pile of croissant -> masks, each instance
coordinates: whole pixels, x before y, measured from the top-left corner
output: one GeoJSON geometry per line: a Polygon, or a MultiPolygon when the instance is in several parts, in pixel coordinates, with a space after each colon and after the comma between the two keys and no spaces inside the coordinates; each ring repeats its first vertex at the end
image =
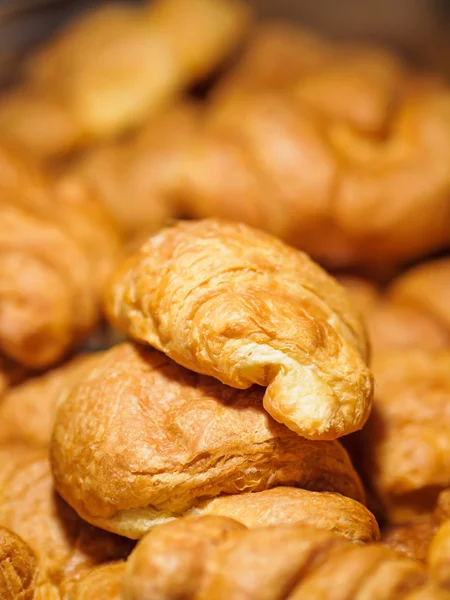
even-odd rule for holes
{"type": "Polygon", "coordinates": [[[450,600],[450,256],[450,86],[436,74],[415,70],[389,50],[359,43],[331,41],[295,25],[259,21],[240,0],[157,0],[147,3],[102,4],[76,18],[27,57],[12,86],[0,92],[0,600],[450,600]]]}

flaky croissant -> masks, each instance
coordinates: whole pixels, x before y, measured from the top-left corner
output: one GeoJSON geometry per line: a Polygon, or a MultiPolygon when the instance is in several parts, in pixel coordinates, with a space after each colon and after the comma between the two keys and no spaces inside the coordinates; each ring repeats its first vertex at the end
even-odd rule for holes
{"type": "Polygon", "coordinates": [[[137,134],[123,141],[118,141],[86,152],[70,169],[93,189],[96,196],[113,218],[117,226],[127,238],[152,233],[168,222],[178,211],[175,202],[174,191],[179,185],[180,175],[187,147],[191,142],[196,130],[198,115],[198,106],[186,101],[168,109],[147,122],[137,134]]]}
{"type": "Polygon", "coordinates": [[[354,600],[362,598],[393,600],[398,598],[439,600],[450,597],[446,591],[437,587],[427,577],[424,567],[408,558],[401,557],[379,545],[371,544],[364,546],[355,545],[328,532],[305,525],[271,527],[249,530],[231,519],[220,517],[200,517],[196,519],[183,519],[156,527],[141,540],[127,561],[123,581],[123,597],[127,600],[170,600],[181,598],[185,600],[278,600],[320,599],[325,600],[354,600]]]}
{"type": "Polygon", "coordinates": [[[74,148],[98,139],[108,139],[137,125],[168,103],[188,86],[209,74],[236,45],[247,27],[249,10],[237,0],[160,0],[139,6],[127,3],[105,4],[83,15],[53,39],[31,58],[23,82],[0,100],[0,128],[4,137],[39,158],[50,158],[66,154],[74,148]]]}
{"type": "Polygon", "coordinates": [[[114,274],[106,294],[106,310],[112,322],[138,340],[152,345],[186,368],[215,377],[224,383],[243,390],[254,384],[265,386],[264,406],[271,416],[300,435],[312,439],[333,439],[361,428],[370,411],[372,380],[365,362],[367,358],[367,342],[362,324],[342,288],[306,256],[268,235],[243,225],[214,220],[205,220],[191,223],[186,222],[162,231],[152,238],[114,274]]]}
{"type": "Polygon", "coordinates": [[[382,545],[421,563],[426,564],[428,557],[428,553],[430,544],[438,528],[438,524],[433,515],[427,515],[419,521],[388,526],[382,533],[381,541],[382,545]]]}
{"type": "Polygon", "coordinates": [[[42,375],[30,379],[6,392],[0,401],[0,445],[12,443],[20,443],[30,446],[49,448],[54,418],[58,405],[69,393],[82,374],[92,367],[96,359],[95,353],[77,356],[65,364],[42,375]]]}
{"type": "MultiPolygon", "coordinates": [[[[363,489],[344,449],[335,441],[311,441],[301,437],[275,421],[261,408],[261,389],[238,390],[222,385],[218,381],[188,371],[155,350],[123,343],[109,350],[96,362],[92,372],[82,379],[57,411],[51,447],[52,466],[57,490],[82,518],[95,525],[132,538],[139,538],[155,524],[181,516],[209,499],[225,494],[237,494],[252,491],[256,492],[282,485],[337,492],[359,501],[364,501],[363,489]]],[[[364,510],[354,509],[363,516],[364,510]]]]}
{"type": "Polygon", "coordinates": [[[0,525],[8,528],[21,536],[31,547],[36,557],[40,572],[39,584],[45,584],[44,590],[55,588],[55,594],[63,582],[80,574],[95,565],[109,561],[126,557],[132,548],[130,541],[95,528],[82,521],[55,493],[47,453],[41,450],[33,450],[21,445],[10,445],[0,447],[0,525]]]}
{"type": "Polygon", "coordinates": [[[389,518],[392,522],[403,523],[431,512],[441,490],[450,486],[450,350],[430,351],[417,349],[386,352],[376,355],[373,364],[376,387],[373,410],[366,427],[360,433],[361,442],[359,451],[363,456],[366,478],[373,485],[383,504],[389,518]]]}
{"type": "Polygon", "coordinates": [[[79,180],[68,178],[53,182],[31,164],[24,162],[4,146],[0,146],[0,312],[0,354],[30,368],[43,368],[59,360],[91,331],[97,322],[100,314],[98,301],[101,288],[116,259],[119,246],[117,236],[107,216],[89,195],[79,180]]]}
{"type": "Polygon", "coordinates": [[[212,515],[230,517],[250,528],[298,523],[307,524],[334,532],[355,542],[371,542],[379,539],[379,531],[377,523],[373,516],[363,505],[342,495],[330,492],[316,492],[290,487],[277,487],[265,491],[225,496],[221,496],[202,502],[189,512],[189,516],[212,515]]]}
{"type": "Polygon", "coordinates": [[[185,203],[187,212],[197,217],[215,216],[244,222],[265,230],[306,251],[319,261],[332,267],[362,264],[393,264],[426,254],[449,243],[450,234],[450,176],[447,166],[450,159],[450,92],[437,82],[427,82],[409,71],[390,55],[374,49],[341,47],[298,32],[298,43],[293,42],[293,32],[289,30],[283,51],[283,35],[278,33],[278,40],[256,48],[257,59],[247,59],[245,67],[228,78],[211,102],[203,127],[186,161],[184,178],[179,192],[185,203]],[[267,60],[269,73],[264,75],[266,48],[279,53],[267,60]]]}
{"type": "Polygon", "coordinates": [[[36,559],[30,547],[17,535],[4,527],[0,527],[0,597],[3,600],[34,600],[34,596],[38,581],[38,567],[36,559]]]}

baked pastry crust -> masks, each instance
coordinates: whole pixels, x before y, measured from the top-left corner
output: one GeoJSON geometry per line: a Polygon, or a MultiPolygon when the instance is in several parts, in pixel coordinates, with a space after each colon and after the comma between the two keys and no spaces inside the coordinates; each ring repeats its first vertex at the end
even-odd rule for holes
{"type": "Polygon", "coordinates": [[[164,352],[179,364],[194,371],[215,377],[227,385],[240,389],[256,384],[267,387],[263,405],[274,419],[286,425],[298,434],[311,439],[333,439],[361,428],[367,419],[371,407],[372,377],[366,363],[368,350],[365,332],[359,315],[353,308],[342,287],[306,256],[272,237],[242,224],[209,219],[196,222],[184,222],[163,230],[153,237],[113,275],[106,293],[106,310],[111,322],[139,341],[147,343],[164,352]]]}
{"type": "Polygon", "coordinates": [[[95,353],[77,356],[64,365],[39,376],[33,378],[13,388],[3,395],[0,401],[0,446],[12,443],[22,443],[29,446],[49,447],[54,419],[58,404],[63,401],[83,373],[94,364],[96,357],[95,353]]]}
{"type": "Polygon", "coordinates": [[[217,497],[200,504],[190,511],[189,516],[212,515],[232,518],[250,528],[301,523],[327,530],[347,538],[355,542],[365,543],[379,540],[379,529],[375,518],[362,504],[338,494],[330,492],[314,492],[297,488],[287,487],[277,487],[272,489],[259,492],[217,497]]]}
{"type": "Polygon", "coordinates": [[[238,43],[248,26],[249,10],[237,0],[161,0],[139,5],[122,2],[101,5],[81,16],[31,57],[23,80],[10,94],[4,94],[0,101],[0,127],[3,137],[34,156],[43,159],[58,158],[95,140],[110,139],[137,126],[171,102],[186,88],[209,74],[238,43]]]}
{"type": "Polygon", "coordinates": [[[4,600],[34,600],[34,595],[38,581],[38,568],[36,559],[31,549],[18,535],[3,527],[0,527],[0,597],[4,600]]]}
{"type": "Polygon", "coordinates": [[[107,215],[91,197],[81,182],[72,178],[65,178],[54,182],[32,164],[24,161],[8,148],[0,145],[0,220],[2,224],[0,235],[0,352],[12,360],[31,368],[43,368],[55,363],[91,331],[99,319],[99,298],[100,290],[117,257],[119,241],[107,215]]]}
{"type": "Polygon", "coordinates": [[[57,589],[65,580],[73,577],[98,564],[126,557],[133,547],[130,541],[97,529],[80,520],[75,513],[55,492],[46,450],[37,449],[33,450],[19,444],[0,447],[0,525],[8,528],[21,536],[31,547],[36,557],[40,573],[39,583],[45,586],[41,593],[45,599],[44,590],[57,589]]]}
{"type": "Polygon", "coordinates": [[[250,46],[241,66],[221,83],[208,109],[204,125],[188,157],[180,193],[192,215],[198,218],[214,216],[247,223],[267,231],[307,252],[321,263],[333,268],[361,265],[395,265],[448,246],[450,235],[450,178],[447,166],[450,154],[450,96],[448,88],[434,79],[413,73],[393,55],[381,49],[333,43],[307,32],[277,25],[275,29],[263,29],[250,46]]]}
{"type": "Polygon", "coordinates": [[[359,546],[330,533],[307,525],[291,525],[248,530],[231,519],[210,516],[193,519],[182,519],[156,527],[141,540],[127,561],[123,584],[124,595],[131,600],[157,598],[164,600],[183,596],[187,600],[236,600],[244,598],[248,600],[297,600],[307,598],[319,598],[329,600],[347,600],[351,598],[381,598],[395,600],[401,596],[409,600],[449,598],[448,592],[440,589],[429,580],[422,565],[376,544],[359,546]]]}
{"type": "Polygon", "coordinates": [[[411,349],[383,353],[375,356],[373,366],[377,389],[374,401],[374,408],[367,425],[360,434],[362,440],[360,451],[364,457],[366,478],[372,484],[380,498],[391,522],[403,523],[431,512],[435,505],[439,492],[450,486],[450,416],[449,409],[450,387],[450,350],[432,351],[411,349]]]}
{"type": "Polygon", "coordinates": [[[262,390],[255,387],[244,391],[226,387],[215,380],[186,370],[155,350],[124,343],[106,352],[89,375],[79,384],[58,410],[51,445],[52,466],[57,490],[82,518],[95,525],[132,538],[139,538],[155,524],[181,516],[202,501],[219,495],[258,491],[282,485],[337,492],[363,502],[365,493],[345,451],[336,440],[317,442],[304,439],[272,419],[261,407],[262,390]]]}

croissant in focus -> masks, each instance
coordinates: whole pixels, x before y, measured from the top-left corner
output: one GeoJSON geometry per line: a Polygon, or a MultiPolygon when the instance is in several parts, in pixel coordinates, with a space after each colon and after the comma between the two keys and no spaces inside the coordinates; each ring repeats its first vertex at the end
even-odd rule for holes
{"type": "Polygon", "coordinates": [[[373,380],[366,365],[367,341],[361,321],[342,288],[306,256],[268,235],[243,225],[213,220],[205,220],[191,223],[186,222],[159,232],[122,266],[112,278],[106,296],[106,310],[112,322],[137,340],[151,344],[188,369],[215,377],[226,384],[243,390],[254,384],[265,386],[264,406],[271,416],[300,435],[312,439],[333,439],[361,428],[369,414],[373,380]]]}
{"type": "Polygon", "coordinates": [[[127,557],[133,546],[130,541],[95,528],[82,521],[55,493],[47,453],[39,449],[31,449],[21,445],[9,445],[0,448],[1,467],[0,472],[0,526],[6,527],[21,536],[34,552],[39,570],[39,584],[45,585],[44,590],[56,592],[61,584],[78,576],[95,565],[127,557]]]}
{"type": "MultiPolygon", "coordinates": [[[[114,346],[99,359],[91,373],[83,377],[57,411],[51,447],[53,473],[57,490],[82,518],[95,525],[132,538],[139,538],[155,524],[181,516],[200,505],[205,510],[204,502],[217,496],[261,491],[278,486],[294,486],[310,490],[334,492],[364,502],[364,491],[344,449],[335,441],[311,441],[301,437],[271,419],[261,406],[261,389],[238,390],[224,386],[215,380],[184,369],[159,352],[129,344],[114,346]]],[[[366,520],[373,529],[373,518],[355,507],[356,520],[366,520]]],[[[330,510],[340,512],[339,502],[330,500],[330,510]]]]}
{"type": "Polygon", "coordinates": [[[19,536],[5,528],[0,527],[0,597],[4,600],[34,600],[34,594],[38,579],[38,569],[36,559],[31,549],[19,536]]]}
{"type": "Polygon", "coordinates": [[[79,180],[67,178],[53,182],[31,164],[24,162],[4,146],[0,146],[0,272],[0,353],[6,358],[30,368],[44,368],[58,361],[94,329],[100,315],[99,298],[100,290],[116,259],[119,246],[117,236],[106,214],[93,200],[79,180]]]}
{"type": "Polygon", "coordinates": [[[297,600],[307,598],[320,598],[324,600],[348,600],[352,598],[380,598],[392,600],[400,597],[417,600],[449,598],[449,593],[439,588],[428,579],[424,567],[408,558],[400,557],[382,546],[374,544],[359,546],[330,533],[307,525],[296,525],[262,528],[250,530],[231,519],[211,516],[192,519],[182,519],[156,527],[141,540],[127,561],[123,581],[123,597],[129,600],[139,600],[183,598],[187,600],[239,600],[297,600]]]}
{"type": "Polygon", "coordinates": [[[416,349],[386,352],[375,356],[373,367],[377,390],[374,401],[374,408],[366,427],[360,433],[361,441],[360,448],[363,458],[365,476],[377,493],[391,522],[404,523],[428,514],[432,511],[440,491],[450,486],[450,350],[431,351],[416,349]]]}
{"type": "Polygon", "coordinates": [[[208,75],[236,45],[246,30],[249,19],[248,9],[237,0],[160,0],[140,5],[121,3],[103,5],[83,15],[54,38],[31,58],[27,66],[24,80],[8,94],[4,94],[0,101],[0,127],[3,136],[22,149],[41,159],[55,158],[93,141],[112,138],[140,124],[179,95],[184,89],[208,75]]]}
{"type": "Polygon", "coordinates": [[[328,42],[312,34],[280,26],[268,27],[256,35],[236,72],[230,74],[213,94],[202,128],[188,156],[179,193],[185,204],[187,213],[199,218],[214,216],[243,222],[267,231],[310,254],[314,258],[330,267],[382,264],[385,268],[427,254],[448,244],[450,239],[450,174],[447,166],[450,159],[450,92],[443,84],[411,72],[392,55],[379,49],[328,42]]]}

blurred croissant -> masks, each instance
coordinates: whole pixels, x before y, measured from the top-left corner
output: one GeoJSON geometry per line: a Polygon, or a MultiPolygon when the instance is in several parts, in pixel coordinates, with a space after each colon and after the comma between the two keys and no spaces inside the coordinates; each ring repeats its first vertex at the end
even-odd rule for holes
{"type": "Polygon", "coordinates": [[[358,313],[354,311],[342,288],[305,255],[285,245],[273,237],[243,225],[213,220],[204,220],[192,223],[185,222],[163,230],[151,239],[114,274],[106,294],[106,310],[113,323],[139,341],[149,343],[188,369],[215,377],[226,384],[243,390],[254,384],[265,386],[264,406],[271,416],[300,435],[312,439],[333,439],[361,428],[369,414],[373,381],[365,362],[367,358],[367,341],[358,313]]]}
{"type": "Polygon", "coordinates": [[[87,152],[69,168],[70,172],[81,178],[93,191],[96,197],[104,206],[126,238],[132,242],[136,237],[150,234],[167,224],[179,211],[174,192],[180,184],[180,173],[187,149],[195,134],[199,117],[197,105],[185,101],[148,120],[137,134],[128,139],[108,144],[87,152]]]}
{"type": "Polygon", "coordinates": [[[365,476],[377,493],[391,522],[404,523],[428,514],[432,511],[440,491],[450,485],[450,350],[431,351],[418,349],[387,351],[374,356],[373,367],[376,384],[376,391],[373,410],[366,427],[360,433],[361,442],[359,452],[363,457],[365,476]]]}
{"type": "Polygon", "coordinates": [[[292,525],[249,530],[231,519],[220,517],[200,517],[196,519],[182,519],[156,527],[141,540],[127,561],[123,578],[123,597],[129,600],[170,600],[177,598],[192,600],[296,600],[304,599],[345,600],[360,598],[395,600],[399,598],[436,600],[450,597],[448,592],[440,589],[428,579],[424,567],[412,560],[399,556],[380,545],[372,544],[364,546],[355,545],[328,532],[305,525],[292,525]]]}
{"type": "Polygon", "coordinates": [[[56,413],[57,407],[69,394],[72,388],[84,373],[95,364],[96,354],[87,354],[77,356],[65,364],[42,375],[32,378],[17,386],[5,393],[0,402],[0,445],[12,443],[21,443],[31,447],[35,446],[45,448],[49,448],[54,418],[56,413]]]}
{"type": "Polygon", "coordinates": [[[4,147],[0,145],[0,221],[2,225],[0,233],[0,354],[11,360],[31,368],[43,368],[59,360],[94,328],[100,316],[98,301],[100,290],[116,259],[118,250],[118,238],[106,214],[89,195],[79,180],[68,178],[51,182],[32,165],[24,162],[4,147]]]}
{"type": "Polygon", "coordinates": [[[430,573],[437,582],[442,586],[450,590],[450,487],[442,492],[439,496],[436,508],[434,512],[435,519],[440,522],[440,526],[431,542],[428,551],[428,563],[430,573]]]}
{"type": "MultiPolygon", "coordinates": [[[[133,538],[140,538],[155,524],[179,517],[194,509],[206,512],[220,510],[220,506],[206,502],[219,496],[261,491],[279,486],[293,486],[315,491],[335,492],[364,503],[364,491],[344,449],[335,441],[311,441],[301,437],[270,418],[261,406],[262,394],[261,389],[237,390],[223,385],[217,381],[186,370],[155,350],[127,343],[116,346],[99,357],[91,371],[84,375],[57,411],[51,446],[52,467],[57,490],[84,520],[107,530],[133,538]]],[[[354,523],[360,522],[358,537],[363,539],[377,535],[372,516],[356,504],[334,497],[317,500],[312,496],[310,501],[329,510],[328,527],[346,531],[346,513],[354,515],[354,523]],[[332,515],[342,515],[340,526],[332,515]]],[[[286,511],[285,517],[274,512],[273,518],[290,520],[315,518],[302,495],[295,500],[288,491],[280,500],[286,511]]],[[[240,511],[243,519],[253,509],[244,500],[222,508],[229,511],[240,511]]],[[[271,518],[262,508],[266,500],[269,507],[275,500],[259,498],[262,520],[271,518]]]]}
{"type": "Polygon", "coordinates": [[[415,347],[430,350],[450,347],[450,259],[445,258],[422,263],[413,267],[393,280],[383,293],[367,281],[352,277],[339,278],[349,292],[356,306],[363,313],[372,347],[375,353],[391,348],[411,348],[415,347]]]}
{"type": "Polygon", "coordinates": [[[39,158],[49,158],[66,154],[74,148],[94,140],[108,139],[138,125],[177,96],[186,87],[208,75],[234,47],[246,29],[249,11],[237,0],[160,0],[139,6],[123,3],[100,6],[82,16],[49,42],[29,61],[23,82],[0,100],[0,130],[10,141],[39,158]]]}
{"type": "Polygon", "coordinates": [[[262,31],[250,47],[241,67],[225,79],[213,96],[201,130],[186,160],[184,175],[179,192],[188,214],[198,217],[216,216],[244,222],[267,231],[306,251],[320,262],[332,267],[397,263],[432,252],[450,242],[450,91],[440,83],[412,74],[391,55],[381,50],[332,44],[308,34],[281,28],[262,31]]]}
{"type": "Polygon", "coordinates": [[[86,571],[95,565],[126,557],[132,548],[130,541],[97,529],[82,521],[55,493],[48,459],[45,451],[30,449],[22,445],[9,445],[0,447],[0,526],[6,527],[21,536],[34,552],[39,570],[39,584],[45,584],[45,589],[57,591],[60,585],[86,571]]]}

